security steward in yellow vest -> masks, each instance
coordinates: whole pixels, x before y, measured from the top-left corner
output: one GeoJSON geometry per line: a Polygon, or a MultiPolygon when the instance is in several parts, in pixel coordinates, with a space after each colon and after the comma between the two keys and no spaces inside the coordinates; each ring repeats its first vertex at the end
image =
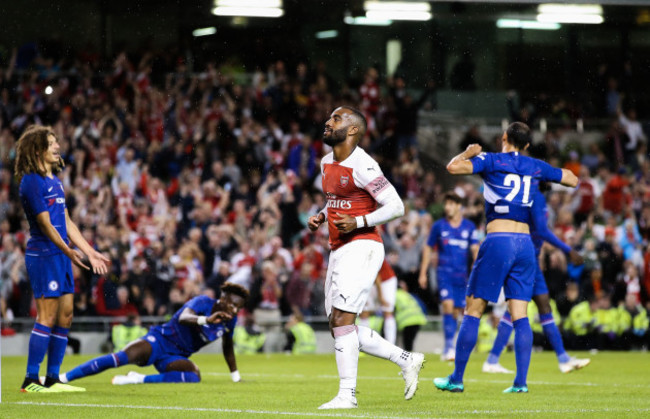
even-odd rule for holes
{"type": "Polygon", "coordinates": [[[314,354],[316,351],[316,339],[314,330],[309,325],[304,322],[304,318],[300,312],[297,312],[290,316],[289,320],[285,326],[285,330],[287,331],[287,344],[285,347],[285,351],[295,354],[314,354]]]}
{"type": "Polygon", "coordinates": [[[395,311],[395,315],[398,331],[402,332],[403,340],[403,348],[409,352],[413,350],[413,343],[420,327],[427,323],[426,317],[421,307],[415,298],[409,293],[401,288],[398,288],[396,292],[395,311]]]}
{"type": "Polygon", "coordinates": [[[111,331],[111,338],[113,345],[113,351],[116,352],[121,350],[129,343],[147,334],[148,330],[141,326],[139,317],[132,315],[128,315],[126,323],[115,325],[111,331]]]}

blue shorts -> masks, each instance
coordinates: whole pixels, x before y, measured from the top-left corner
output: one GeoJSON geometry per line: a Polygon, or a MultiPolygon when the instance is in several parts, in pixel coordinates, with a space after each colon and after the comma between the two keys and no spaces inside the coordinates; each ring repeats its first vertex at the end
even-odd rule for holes
{"type": "Polygon", "coordinates": [[[167,371],[168,364],[178,360],[188,360],[188,357],[178,353],[177,347],[155,329],[158,326],[153,326],[145,336],[141,338],[149,343],[152,349],[151,354],[145,366],[154,365],[157,371],[162,373],[167,371]]]}
{"type": "Polygon", "coordinates": [[[469,279],[466,295],[471,296],[493,302],[497,302],[502,287],[503,287],[506,299],[514,299],[530,301],[532,297],[535,274],[535,270],[538,265],[536,260],[534,246],[529,234],[517,233],[489,233],[481,245],[469,279]]]}
{"type": "Polygon", "coordinates": [[[67,256],[61,253],[45,256],[36,256],[32,255],[28,252],[25,256],[25,261],[26,269],[32,289],[35,298],[58,298],[65,294],[74,294],[74,283],[72,271],[72,262],[67,256]]]}
{"type": "Polygon", "coordinates": [[[537,263],[534,282],[533,293],[532,295],[535,296],[546,294],[550,293],[549,292],[544,276],[538,264],[537,263]]]}
{"type": "Polygon", "coordinates": [[[466,301],[466,294],[467,284],[464,276],[452,276],[446,275],[439,271],[438,272],[438,284],[440,300],[454,300],[454,308],[464,308],[466,301]]]}

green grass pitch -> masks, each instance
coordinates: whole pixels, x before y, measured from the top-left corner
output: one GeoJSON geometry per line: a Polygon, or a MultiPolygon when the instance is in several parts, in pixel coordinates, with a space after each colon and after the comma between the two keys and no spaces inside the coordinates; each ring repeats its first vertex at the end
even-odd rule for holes
{"type": "MultiPolygon", "coordinates": [[[[453,363],[442,363],[437,355],[429,354],[420,378],[419,389],[412,401],[403,400],[403,383],[397,367],[390,362],[367,356],[360,358],[357,392],[359,409],[343,411],[319,411],[316,407],[334,397],[339,387],[334,355],[295,356],[282,354],[268,355],[238,356],[238,365],[244,381],[232,384],[222,355],[198,355],[192,358],[202,371],[202,382],[197,384],[165,384],[114,386],[109,383],[113,375],[127,373],[130,369],[153,374],[153,368],[123,367],[73,382],[88,389],[84,393],[28,394],[19,392],[26,364],[26,357],[2,357],[2,402],[0,406],[0,418],[15,418],[145,418],[308,417],[399,418],[509,417],[533,416],[569,418],[576,417],[650,417],[650,353],[622,353],[574,354],[583,357],[591,356],[593,362],[585,369],[567,374],[560,374],[553,352],[533,353],[529,378],[530,394],[501,394],[511,383],[513,376],[485,374],[480,371],[485,355],[474,354],[467,368],[464,394],[454,394],[437,391],[431,382],[434,377],[448,375],[453,368],[453,363]]],[[[91,358],[87,356],[66,356],[63,371],[91,358]]],[[[506,353],[501,364],[514,370],[514,354],[506,353]]]]}

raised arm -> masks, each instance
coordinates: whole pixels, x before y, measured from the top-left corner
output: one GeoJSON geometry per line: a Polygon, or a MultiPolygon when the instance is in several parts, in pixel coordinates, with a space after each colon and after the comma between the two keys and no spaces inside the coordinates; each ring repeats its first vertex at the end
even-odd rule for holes
{"type": "Polygon", "coordinates": [[[457,175],[465,175],[473,173],[473,165],[470,159],[478,155],[482,152],[482,147],[477,144],[470,144],[466,150],[452,158],[450,162],[446,165],[447,170],[450,174],[457,175]]]}
{"type": "Polygon", "coordinates": [[[563,168],[562,171],[562,178],[560,182],[562,185],[570,187],[577,187],[578,183],[578,178],[572,171],[563,168]]]}

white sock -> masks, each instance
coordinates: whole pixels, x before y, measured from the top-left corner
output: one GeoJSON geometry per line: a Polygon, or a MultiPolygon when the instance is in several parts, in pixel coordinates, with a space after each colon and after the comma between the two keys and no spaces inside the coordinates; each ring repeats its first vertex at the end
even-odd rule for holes
{"type": "Polygon", "coordinates": [[[134,384],[143,384],[145,380],[146,376],[145,374],[138,373],[134,371],[130,371],[127,375],[128,378],[131,379],[134,384]]]}
{"type": "Polygon", "coordinates": [[[370,327],[370,322],[369,317],[365,318],[358,317],[358,325],[366,327],[370,327]]]}
{"type": "Polygon", "coordinates": [[[359,350],[370,355],[389,360],[393,362],[403,369],[410,363],[410,353],[398,347],[384,339],[377,333],[371,329],[359,326],[358,331],[359,350]]]}
{"type": "Polygon", "coordinates": [[[397,328],[396,321],[394,316],[385,317],[384,324],[384,331],[385,339],[390,343],[394,345],[396,342],[397,328]]]}
{"type": "Polygon", "coordinates": [[[340,379],[339,393],[338,395],[346,398],[355,397],[359,349],[359,341],[355,325],[345,325],[347,326],[333,327],[333,331],[335,342],[335,356],[340,379]]]}
{"type": "Polygon", "coordinates": [[[67,377],[65,373],[59,375],[59,380],[63,383],[68,383],[68,381],[67,377]]]}

